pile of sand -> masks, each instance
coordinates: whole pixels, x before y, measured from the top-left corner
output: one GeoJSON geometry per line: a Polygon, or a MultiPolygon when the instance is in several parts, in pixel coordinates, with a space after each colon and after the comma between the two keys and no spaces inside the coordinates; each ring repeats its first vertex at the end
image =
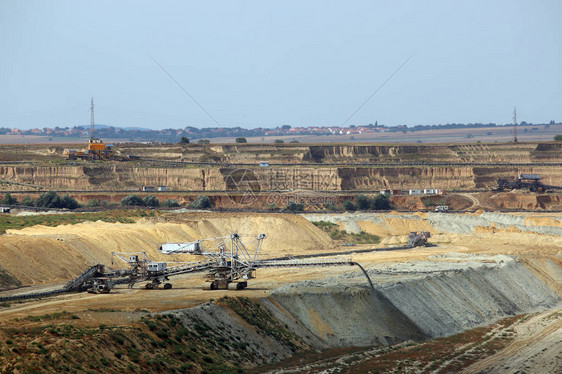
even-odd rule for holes
{"type": "Polygon", "coordinates": [[[187,242],[207,238],[227,236],[234,232],[249,235],[243,239],[251,252],[255,248],[255,239],[259,233],[266,233],[267,237],[263,244],[262,257],[273,257],[304,251],[323,250],[334,246],[328,235],[301,217],[281,214],[271,215],[211,214],[195,213],[174,216],[173,221],[144,219],[134,224],[91,222],[53,227],[35,226],[18,230],[10,230],[3,236],[0,245],[0,265],[25,285],[29,285],[68,280],[85,270],[88,266],[99,263],[111,266],[112,260],[116,261],[113,266],[117,268],[123,268],[128,266],[112,256],[112,252],[145,252],[150,260],[171,262],[194,261],[202,260],[200,256],[182,255],[169,256],[158,253],[157,249],[161,244],[169,242],[187,242]]]}

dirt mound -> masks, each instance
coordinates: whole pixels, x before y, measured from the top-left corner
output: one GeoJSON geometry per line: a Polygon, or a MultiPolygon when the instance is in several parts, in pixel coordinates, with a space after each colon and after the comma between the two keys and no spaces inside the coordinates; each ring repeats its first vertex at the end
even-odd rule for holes
{"type": "MultiPolygon", "coordinates": [[[[0,245],[0,262],[5,269],[25,285],[29,285],[68,280],[82,272],[87,266],[98,263],[111,265],[113,252],[145,252],[150,259],[158,261],[193,261],[201,258],[185,255],[165,256],[155,250],[164,242],[186,242],[206,238],[227,236],[234,232],[255,237],[260,233],[266,233],[268,237],[265,241],[262,253],[263,257],[274,257],[304,250],[319,250],[333,247],[333,242],[325,233],[301,217],[281,214],[272,215],[242,214],[189,213],[174,216],[169,219],[145,219],[133,224],[90,222],[54,227],[36,226],[19,230],[10,230],[3,236],[0,245]]],[[[117,260],[114,266],[120,268],[127,265],[117,260]]]]}

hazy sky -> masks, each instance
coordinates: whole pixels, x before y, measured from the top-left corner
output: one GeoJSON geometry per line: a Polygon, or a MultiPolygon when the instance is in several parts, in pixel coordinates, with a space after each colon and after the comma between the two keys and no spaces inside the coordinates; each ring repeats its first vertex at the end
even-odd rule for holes
{"type": "Polygon", "coordinates": [[[519,121],[535,122],[562,121],[562,0],[438,1],[178,1],[32,1],[0,0],[0,126],[26,128],[90,124],[89,98],[94,96],[96,123],[118,126],[136,126],[154,129],[217,126],[212,119],[151,59],[151,55],[223,126],[257,127],[327,125],[341,125],[408,57],[414,56],[347,124],[373,124],[400,125],[483,122],[509,123],[516,105],[519,121]]]}

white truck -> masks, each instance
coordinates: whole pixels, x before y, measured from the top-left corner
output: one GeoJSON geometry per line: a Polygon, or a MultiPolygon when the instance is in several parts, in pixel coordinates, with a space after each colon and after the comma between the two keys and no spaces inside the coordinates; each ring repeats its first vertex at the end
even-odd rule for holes
{"type": "Polygon", "coordinates": [[[445,205],[439,205],[441,206],[436,206],[435,208],[435,212],[448,212],[449,210],[449,206],[445,205]]]}

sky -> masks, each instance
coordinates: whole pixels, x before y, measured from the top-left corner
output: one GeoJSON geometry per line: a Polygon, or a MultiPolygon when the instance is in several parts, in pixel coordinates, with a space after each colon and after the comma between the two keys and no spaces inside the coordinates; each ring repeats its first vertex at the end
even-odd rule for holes
{"type": "Polygon", "coordinates": [[[366,125],[377,122],[388,126],[457,123],[510,123],[516,106],[519,120],[534,123],[562,122],[562,0],[381,1],[377,0],[325,1],[162,1],[0,0],[0,127],[30,128],[79,126],[90,124],[90,98],[95,98],[95,124],[156,129],[193,127],[246,127],[366,125]]]}

